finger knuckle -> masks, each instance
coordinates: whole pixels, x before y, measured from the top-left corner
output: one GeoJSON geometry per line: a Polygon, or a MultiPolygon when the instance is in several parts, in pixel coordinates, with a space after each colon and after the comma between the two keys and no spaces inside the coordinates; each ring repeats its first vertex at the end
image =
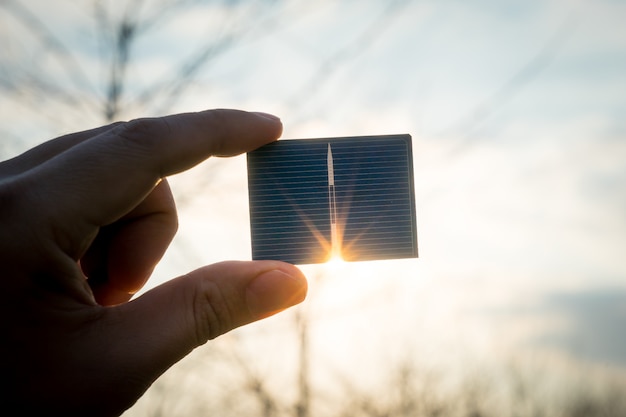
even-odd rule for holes
{"type": "Polygon", "coordinates": [[[32,267],[30,255],[34,255],[50,241],[45,238],[47,232],[54,232],[52,228],[44,223],[45,219],[52,217],[56,214],[45,205],[46,201],[40,189],[29,175],[23,175],[0,183],[0,218],[3,223],[0,229],[0,240],[6,243],[0,252],[0,257],[13,263],[20,259],[28,259],[29,267],[32,267]],[[37,210],[32,209],[37,206],[37,210]]]}
{"type": "Polygon", "coordinates": [[[115,128],[117,136],[129,141],[142,143],[146,141],[146,138],[149,138],[161,135],[165,131],[169,131],[169,126],[167,122],[164,118],[141,118],[139,119],[135,119],[117,126],[115,128]]]}
{"type": "Polygon", "coordinates": [[[196,287],[196,292],[193,298],[193,317],[196,337],[198,345],[204,344],[207,341],[227,332],[233,327],[233,317],[223,292],[217,284],[209,280],[203,280],[196,287]]]}
{"type": "Polygon", "coordinates": [[[168,137],[171,131],[171,127],[166,119],[160,118],[142,118],[129,121],[116,126],[113,130],[114,135],[123,142],[124,148],[128,153],[137,154],[154,155],[162,145],[162,139],[168,137]]]}
{"type": "Polygon", "coordinates": [[[232,122],[229,117],[230,113],[226,110],[220,109],[214,109],[207,113],[208,125],[211,126],[211,135],[213,139],[211,143],[211,154],[218,156],[225,156],[229,154],[227,147],[228,147],[228,138],[232,136],[231,127],[232,129],[232,122]]]}
{"type": "MultiPolygon", "coordinates": [[[[4,242],[11,242],[13,241],[10,236],[13,232],[10,226],[15,223],[14,221],[17,215],[22,212],[21,207],[24,205],[19,201],[22,199],[20,194],[16,188],[13,181],[3,181],[0,186],[0,217],[3,221],[3,225],[0,229],[0,234],[4,242]],[[13,221],[4,221],[10,219],[13,221]]],[[[2,252],[6,252],[6,248],[5,250],[2,252]]]]}
{"type": "MultiPolygon", "coordinates": [[[[4,223],[3,228],[21,224],[18,220],[32,213],[32,207],[41,203],[41,189],[33,175],[22,175],[4,181],[0,181],[0,214],[3,219],[12,219],[13,221],[4,223]]],[[[31,224],[34,220],[35,219],[31,219],[31,224]]]]}

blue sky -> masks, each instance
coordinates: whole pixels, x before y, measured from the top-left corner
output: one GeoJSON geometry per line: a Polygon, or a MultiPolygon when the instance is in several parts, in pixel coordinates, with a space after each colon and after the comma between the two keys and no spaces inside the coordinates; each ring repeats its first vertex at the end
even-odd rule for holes
{"type": "MultiPolygon", "coordinates": [[[[506,2],[409,2],[382,24],[376,20],[386,12],[379,2],[328,2],[303,14],[293,8],[293,17],[265,39],[233,49],[205,80],[209,102],[243,102],[247,106],[261,106],[284,116],[286,138],[408,132],[414,136],[420,259],[412,263],[386,264],[368,269],[380,272],[374,283],[355,277],[363,272],[355,267],[333,282],[344,280],[371,293],[399,287],[411,295],[405,302],[407,323],[390,331],[400,340],[407,335],[406,328],[438,311],[431,326],[459,326],[449,334],[440,330],[436,337],[463,334],[463,342],[481,349],[490,346],[556,348],[592,361],[623,363],[626,353],[626,339],[615,335],[626,325],[624,311],[618,308],[626,281],[624,200],[626,141],[623,113],[626,96],[626,55],[625,34],[619,21],[625,6],[618,2],[526,2],[523,7],[509,7],[506,2]],[[600,295],[618,299],[599,315],[587,301],[600,295]],[[414,304],[429,294],[438,306],[414,304]],[[592,345],[581,343],[591,328],[595,329],[592,345]],[[358,47],[358,39],[367,39],[369,43],[358,47]]],[[[358,306],[361,298],[343,287],[342,310],[353,301],[358,306]]],[[[227,250],[231,254],[248,244],[244,237],[227,250]]],[[[399,301],[392,297],[385,304],[392,312],[399,301]]],[[[390,312],[385,320],[396,321],[390,312]]]]}

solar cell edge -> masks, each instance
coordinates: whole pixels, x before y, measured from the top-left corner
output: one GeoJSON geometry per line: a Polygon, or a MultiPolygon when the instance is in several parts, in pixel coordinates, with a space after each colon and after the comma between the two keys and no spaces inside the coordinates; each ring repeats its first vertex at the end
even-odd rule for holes
{"type": "MultiPolygon", "coordinates": [[[[392,134],[387,135],[349,136],[322,138],[284,139],[269,144],[247,154],[252,250],[252,259],[267,259],[268,249],[263,246],[279,228],[273,225],[270,216],[269,229],[261,229],[268,226],[268,211],[270,213],[275,209],[268,202],[282,193],[289,194],[289,189],[276,191],[271,183],[271,177],[290,163],[297,174],[305,175],[302,161],[318,158],[318,171],[326,169],[326,158],[332,146],[341,145],[352,146],[357,150],[364,145],[379,142],[383,145],[400,140],[405,146],[406,170],[402,176],[406,175],[406,184],[409,197],[410,213],[405,224],[409,228],[412,239],[411,248],[406,248],[391,254],[381,247],[379,255],[363,252],[364,259],[348,259],[352,261],[382,259],[397,259],[418,257],[417,227],[412,138],[410,134],[392,134]],[[308,150],[299,160],[294,156],[303,150],[308,150]],[[263,193],[260,199],[258,193],[268,192],[275,197],[268,198],[263,193]],[[262,222],[259,213],[264,213],[262,222]],[[260,204],[260,209],[252,204],[260,204]]],[[[320,263],[326,260],[323,256],[319,256],[320,250],[314,248],[307,252],[297,254],[272,247],[269,253],[283,253],[284,257],[277,255],[275,259],[297,264],[320,263]]],[[[316,237],[320,244],[328,244],[331,240],[330,232],[332,228],[323,225],[317,232],[316,237]]],[[[295,183],[301,185],[318,182],[318,187],[329,187],[325,176],[318,176],[314,181],[304,180],[299,183],[297,177],[295,183]],[[320,178],[324,180],[321,184],[320,178]]],[[[298,212],[297,203],[290,202],[288,197],[277,203],[287,205],[292,204],[298,212]]],[[[276,222],[284,221],[279,215],[284,215],[285,210],[277,210],[276,222]]],[[[320,215],[312,216],[316,221],[326,218],[322,211],[320,215]]],[[[319,210],[328,210],[323,200],[319,210]]],[[[293,178],[285,183],[289,186],[294,182],[293,178]]],[[[378,234],[374,233],[370,238],[374,240],[378,234]]],[[[379,175],[373,171],[369,171],[373,175],[379,175]]],[[[309,233],[304,228],[301,233],[309,233]]],[[[333,152],[341,153],[339,148],[333,152]]],[[[307,193],[299,192],[293,196],[307,193]]],[[[307,163],[307,170],[312,164],[307,163]]],[[[340,159],[338,154],[337,159],[339,164],[340,159]]]]}

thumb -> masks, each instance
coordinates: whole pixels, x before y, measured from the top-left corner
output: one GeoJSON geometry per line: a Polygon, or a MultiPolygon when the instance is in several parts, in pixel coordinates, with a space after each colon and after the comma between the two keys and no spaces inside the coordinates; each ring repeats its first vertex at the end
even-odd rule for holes
{"type": "Polygon", "coordinates": [[[134,377],[148,386],[164,371],[195,348],[216,337],[242,325],[267,317],[303,301],[307,291],[307,282],[300,270],[292,265],[276,261],[236,262],[231,260],[204,267],[152,289],[137,299],[114,308],[117,321],[116,355],[123,355],[119,363],[126,363],[129,371],[136,371],[134,377]]]}

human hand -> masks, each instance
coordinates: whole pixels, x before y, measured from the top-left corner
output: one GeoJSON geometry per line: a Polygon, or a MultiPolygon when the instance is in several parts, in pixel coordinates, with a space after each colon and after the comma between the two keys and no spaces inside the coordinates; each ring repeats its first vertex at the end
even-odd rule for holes
{"type": "Polygon", "coordinates": [[[283,129],[280,121],[269,115],[228,110],[213,110],[117,124],[58,138],[0,165],[0,263],[3,272],[0,284],[2,402],[5,408],[19,410],[20,415],[117,416],[133,404],[160,374],[199,345],[234,328],[268,316],[304,300],[307,282],[297,267],[277,261],[223,262],[201,268],[157,287],[129,302],[131,296],[145,284],[177,229],[176,208],[165,177],[189,168],[211,156],[230,156],[251,150],[276,139],[283,129]]]}

